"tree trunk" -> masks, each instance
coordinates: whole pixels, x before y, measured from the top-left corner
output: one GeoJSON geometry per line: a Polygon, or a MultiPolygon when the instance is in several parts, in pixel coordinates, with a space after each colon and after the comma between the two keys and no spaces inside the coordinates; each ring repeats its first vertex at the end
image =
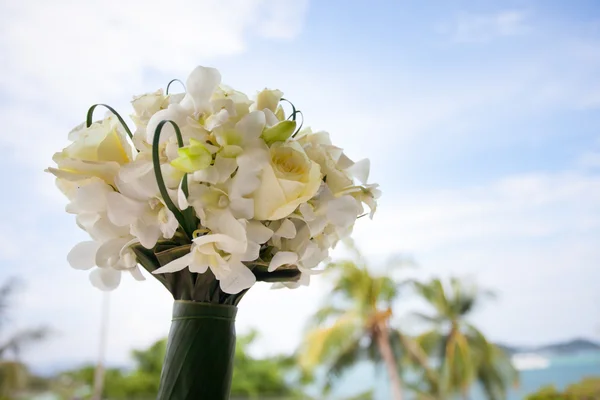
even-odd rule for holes
{"type": "Polygon", "coordinates": [[[395,400],[402,400],[402,386],[396,360],[395,359],[390,343],[389,330],[386,322],[380,322],[377,327],[375,334],[379,350],[387,369],[390,378],[392,397],[395,400]]]}
{"type": "Polygon", "coordinates": [[[103,292],[102,308],[102,312],[100,332],[100,339],[98,360],[94,375],[93,391],[92,398],[94,400],[102,400],[104,385],[104,380],[105,370],[104,366],[107,343],[108,327],[109,320],[110,296],[109,292],[103,292]]]}

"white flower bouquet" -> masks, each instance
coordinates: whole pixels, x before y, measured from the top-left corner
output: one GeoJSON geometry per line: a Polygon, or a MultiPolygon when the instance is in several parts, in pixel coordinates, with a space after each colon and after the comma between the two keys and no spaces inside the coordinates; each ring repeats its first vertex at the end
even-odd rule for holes
{"type": "Polygon", "coordinates": [[[113,290],[119,285],[122,273],[129,272],[137,280],[144,280],[138,264],[147,270],[171,292],[176,301],[158,399],[228,399],[235,335],[234,320],[238,302],[257,281],[270,282],[277,286],[295,287],[308,284],[310,277],[340,239],[350,234],[357,219],[369,212],[372,218],[380,192],[375,184],[368,185],[369,160],[354,162],[331,142],[327,133],[302,129],[298,119],[302,114],[276,90],[262,90],[253,102],[244,94],[221,84],[221,76],[215,68],[197,67],[187,79],[185,94],[170,94],[161,90],[134,98],[132,119],[136,127],[134,134],[119,114],[111,107],[103,120],[93,122],[94,105],[89,110],[86,121],[69,134],[71,144],[53,157],[56,167],[47,168],[56,178],[57,185],[69,200],[66,211],[76,215],[77,225],[88,233],[92,240],[77,244],[66,258],[74,269],[91,270],[90,283],[103,290],[113,290]],[[284,107],[292,109],[287,116],[284,107]]]}

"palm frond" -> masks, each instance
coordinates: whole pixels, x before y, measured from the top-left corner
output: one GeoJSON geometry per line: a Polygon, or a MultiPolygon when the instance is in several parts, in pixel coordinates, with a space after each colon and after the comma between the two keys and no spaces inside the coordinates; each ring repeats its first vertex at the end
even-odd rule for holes
{"type": "Polygon", "coordinates": [[[42,327],[34,329],[29,329],[22,331],[18,332],[4,343],[3,345],[0,345],[0,358],[2,358],[6,353],[10,352],[18,357],[19,354],[22,348],[32,343],[37,342],[46,338],[50,334],[50,330],[45,327],[42,327]]]}
{"type": "Polygon", "coordinates": [[[431,324],[438,325],[444,322],[444,318],[438,315],[430,315],[420,312],[417,311],[410,313],[410,316],[414,317],[417,319],[431,324]]]}
{"type": "Polygon", "coordinates": [[[405,357],[415,366],[417,370],[422,371],[423,375],[423,380],[429,388],[428,393],[433,394],[438,393],[439,389],[439,374],[432,367],[427,354],[419,344],[417,340],[398,331],[394,331],[395,335],[399,340],[405,357]]]}
{"type": "Polygon", "coordinates": [[[330,305],[326,305],[318,310],[310,319],[309,324],[310,329],[313,329],[321,325],[329,320],[329,319],[341,316],[346,312],[344,309],[330,305]]]}
{"type": "Polygon", "coordinates": [[[311,370],[320,364],[328,364],[330,360],[340,349],[344,349],[347,345],[349,340],[358,336],[362,330],[362,322],[358,314],[351,312],[347,312],[328,326],[314,329],[307,334],[303,344],[299,359],[300,365],[306,370],[311,370]]]}
{"type": "Polygon", "coordinates": [[[6,281],[0,288],[0,329],[4,323],[7,317],[7,313],[10,303],[10,298],[14,292],[17,288],[19,281],[15,278],[11,278],[6,281]]]}
{"type": "Polygon", "coordinates": [[[361,345],[361,337],[353,338],[346,343],[346,345],[337,352],[328,366],[327,379],[324,390],[327,393],[341,376],[344,372],[358,363],[359,361],[369,359],[369,353],[367,349],[361,345]]]}

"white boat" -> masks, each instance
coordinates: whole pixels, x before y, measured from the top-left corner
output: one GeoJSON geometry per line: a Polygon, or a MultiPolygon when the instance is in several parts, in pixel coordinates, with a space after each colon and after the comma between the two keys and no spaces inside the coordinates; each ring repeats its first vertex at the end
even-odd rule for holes
{"type": "Polygon", "coordinates": [[[548,368],[550,365],[550,360],[538,354],[534,353],[519,353],[512,356],[511,360],[513,364],[517,370],[535,370],[548,368]]]}

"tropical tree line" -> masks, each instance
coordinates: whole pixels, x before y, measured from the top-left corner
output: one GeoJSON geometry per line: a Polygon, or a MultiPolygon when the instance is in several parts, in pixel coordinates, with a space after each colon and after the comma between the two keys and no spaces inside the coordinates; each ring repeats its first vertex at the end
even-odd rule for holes
{"type": "MultiPolygon", "coordinates": [[[[384,367],[390,383],[392,399],[442,400],[460,397],[467,399],[474,385],[479,385],[489,400],[505,399],[508,388],[518,383],[518,374],[503,351],[487,339],[481,331],[468,320],[469,315],[490,294],[455,279],[444,281],[436,278],[426,282],[394,279],[391,272],[395,267],[390,265],[385,274],[377,275],[354,247],[354,258],[331,263],[328,269],[333,287],[322,307],[315,313],[308,326],[305,339],[294,356],[252,357],[248,350],[257,337],[256,332],[238,337],[231,399],[310,398],[300,390],[306,383],[314,389],[316,384],[323,393],[316,398],[324,399],[346,371],[362,361],[369,361],[384,367]],[[416,295],[428,304],[430,312],[416,312],[412,314],[424,329],[417,335],[407,333],[398,319],[397,300],[416,295]],[[321,383],[324,370],[326,379],[321,383]]],[[[156,396],[166,345],[164,338],[145,350],[136,350],[132,354],[136,367],[132,370],[106,369],[103,397],[107,399],[150,399],[156,396]]],[[[37,389],[50,391],[65,399],[90,399],[95,366],[90,365],[79,369],[65,372],[51,379],[29,379],[29,386],[36,385],[37,389]]],[[[13,357],[11,361],[0,362],[0,399],[7,399],[24,387],[26,380],[26,368],[13,357]]],[[[20,332],[0,343],[0,361],[11,352],[14,357],[24,345],[43,338],[47,333],[46,329],[38,328],[20,332]]],[[[0,328],[4,327],[9,296],[14,290],[14,282],[9,282],[0,288],[0,328]]],[[[374,394],[370,391],[357,395],[354,399],[372,399],[374,394]]]]}
{"type": "Polygon", "coordinates": [[[353,247],[355,258],[332,263],[328,269],[333,272],[333,288],[324,305],[314,315],[305,340],[298,353],[301,367],[309,373],[325,368],[328,376],[323,388],[326,393],[337,383],[344,372],[364,360],[385,366],[389,380],[393,399],[443,400],[457,398],[468,399],[474,386],[480,386],[488,400],[504,400],[510,387],[518,384],[518,373],[503,350],[489,341],[481,331],[468,320],[469,315],[490,293],[480,290],[457,279],[451,279],[446,282],[436,278],[426,282],[393,279],[389,272],[394,268],[391,264],[384,275],[376,275],[357,249],[353,247]],[[428,303],[429,313],[414,312],[413,316],[419,319],[425,329],[419,335],[408,335],[402,328],[394,311],[397,300],[414,294],[428,303]]]}

